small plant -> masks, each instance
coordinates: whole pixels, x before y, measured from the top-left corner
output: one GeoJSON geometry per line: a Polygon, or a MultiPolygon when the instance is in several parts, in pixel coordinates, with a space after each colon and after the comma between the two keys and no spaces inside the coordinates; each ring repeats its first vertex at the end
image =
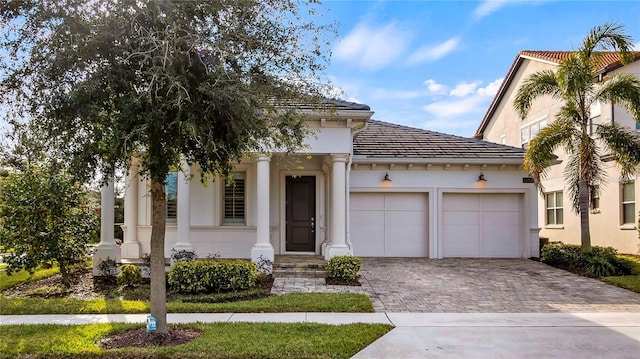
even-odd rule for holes
{"type": "Polygon", "coordinates": [[[120,267],[120,272],[117,277],[117,284],[126,287],[134,287],[140,285],[142,281],[142,273],[141,269],[137,266],[133,264],[126,264],[120,267]]]}
{"type": "Polygon", "coordinates": [[[67,293],[67,289],[65,286],[57,284],[58,285],[43,286],[27,291],[26,295],[30,297],[35,297],[48,298],[61,297],[67,293]]]}
{"type": "Polygon", "coordinates": [[[150,276],[151,258],[150,253],[146,253],[141,256],[142,262],[142,275],[147,278],[150,276]]]}
{"type": "Polygon", "coordinates": [[[106,258],[101,260],[97,267],[99,275],[102,277],[107,278],[111,278],[115,277],[118,271],[117,264],[115,260],[108,257],[106,258]]]}
{"type": "Polygon", "coordinates": [[[174,263],[185,261],[191,261],[197,259],[198,259],[198,257],[195,251],[191,250],[181,250],[177,251],[173,248],[171,251],[171,262],[174,263]]]}
{"type": "Polygon", "coordinates": [[[267,258],[262,255],[260,255],[255,262],[257,267],[257,272],[261,274],[267,275],[272,275],[273,271],[273,261],[267,258]]]}
{"type": "Polygon", "coordinates": [[[256,267],[254,263],[242,260],[225,260],[201,259],[199,260],[178,262],[174,264],[168,274],[168,282],[172,289],[178,293],[189,294],[197,294],[227,292],[238,290],[244,290],[255,286],[256,278],[256,267]]]}
{"type": "Polygon", "coordinates": [[[354,256],[348,255],[343,256],[337,256],[330,259],[326,267],[327,271],[327,275],[330,279],[350,282],[356,280],[361,266],[361,262],[360,258],[354,256]]]}
{"type": "Polygon", "coordinates": [[[541,253],[543,262],[552,266],[596,278],[615,275],[625,275],[630,274],[633,270],[633,262],[627,259],[618,256],[616,250],[611,247],[603,247],[595,246],[588,252],[582,252],[580,245],[574,245],[558,243],[552,243],[544,246],[541,253]]]}

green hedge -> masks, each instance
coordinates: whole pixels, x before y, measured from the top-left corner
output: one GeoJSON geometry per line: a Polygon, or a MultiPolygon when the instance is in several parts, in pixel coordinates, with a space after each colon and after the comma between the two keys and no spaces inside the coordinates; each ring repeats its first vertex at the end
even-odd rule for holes
{"type": "Polygon", "coordinates": [[[328,278],[347,281],[352,281],[356,279],[361,266],[361,262],[360,258],[354,256],[346,255],[344,256],[337,256],[330,259],[326,267],[327,273],[328,278]]]}
{"type": "Polygon", "coordinates": [[[210,259],[197,259],[199,260],[177,262],[172,267],[168,275],[168,282],[172,290],[184,294],[197,294],[225,292],[248,289],[254,286],[256,281],[256,265],[251,262],[240,260],[210,259]]]}
{"type": "Polygon", "coordinates": [[[602,247],[594,246],[590,252],[581,252],[581,246],[577,245],[557,243],[551,243],[546,245],[542,248],[541,257],[541,261],[552,266],[568,270],[592,277],[597,277],[623,275],[631,274],[633,267],[633,262],[627,259],[617,256],[617,251],[611,247],[602,247]]]}

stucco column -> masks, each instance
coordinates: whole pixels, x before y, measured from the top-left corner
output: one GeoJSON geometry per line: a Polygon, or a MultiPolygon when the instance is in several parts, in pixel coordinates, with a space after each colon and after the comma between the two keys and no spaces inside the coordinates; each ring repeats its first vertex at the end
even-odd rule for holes
{"type": "Polygon", "coordinates": [[[259,155],[256,159],[256,171],[257,175],[256,194],[256,229],[257,235],[256,242],[251,251],[251,257],[252,261],[257,263],[260,261],[260,257],[272,261],[274,260],[274,249],[270,242],[269,223],[270,223],[269,208],[269,198],[270,190],[269,186],[270,166],[270,156],[266,155],[259,155]]]}
{"type": "Polygon", "coordinates": [[[331,236],[331,242],[328,247],[328,250],[325,256],[328,259],[337,256],[346,255],[350,254],[350,250],[346,242],[346,196],[347,192],[346,187],[346,164],[348,160],[348,154],[331,154],[332,166],[331,175],[332,179],[331,188],[331,201],[332,205],[331,212],[331,226],[330,230],[331,236]]]}
{"type": "Polygon", "coordinates": [[[189,251],[193,250],[190,240],[190,177],[191,177],[189,164],[184,161],[178,174],[177,191],[177,240],[173,248],[177,251],[185,250],[189,251]]]}
{"type": "Polygon", "coordinates": [[[125,184],[124,215],[124,225],[122,226],[124,235],[123,242],[121,246],[121,254],[122,258],[140,258],[140,245],[137,234],[138,218],[138,193],[139,175],[138,177],[139,166],[138,159],[132,158],[129,170],[126,177],[125,184]]]}
{"type": "Polygon", "coordinates": [[[110,178],[106,184],[102,187],[101,192],[100,220],[101,226],[100,237],[100,241],[96,247],[93,257],[93,275],[99,275],[98,266],[102,261],[108,258],[120,262],[120,248],[115,244],[114,237],[114,185],[113,178],[110,178]]]}

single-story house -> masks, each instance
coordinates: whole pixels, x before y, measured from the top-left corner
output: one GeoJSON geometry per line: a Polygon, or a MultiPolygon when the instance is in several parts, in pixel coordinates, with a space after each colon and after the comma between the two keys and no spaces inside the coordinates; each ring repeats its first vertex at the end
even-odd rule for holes
{"type": "MultiPolygon", "coordinates": [[[[326,258],[348,254],[371,257],[494,257],[525,258],[539,255],[536,189],[522,169],[523,149],[373,120],[371,109],[366,105],[337,101],[335,110],[328,113],[307,113],[306,122],[315,132],[305,140],[308,146],[298,154],[286,155],[277,153],[249,156],[236,166],[231,184],[219,179],[203,184],[197,179],[187,180],[199,170],[195,165],[167,176],[167,193],[168,203],[165,253],[168,258],[173,248],[195,250],[198,255],[217,254],[223,257],[257,259],[261,256],[273,260],[275,254],[322,255],[326,258]]],[[[147,180],[137,174],[137,165],[134,160],[126,180],[124,240],[120,247],[113,244],[113,218],[109,211],[102,211],[102,233],[96,256],[135,260],[150,252],[151,206],[147,180]]],[[[113,184],[102,189],[102,209],[113,205],[113,184]]]]}

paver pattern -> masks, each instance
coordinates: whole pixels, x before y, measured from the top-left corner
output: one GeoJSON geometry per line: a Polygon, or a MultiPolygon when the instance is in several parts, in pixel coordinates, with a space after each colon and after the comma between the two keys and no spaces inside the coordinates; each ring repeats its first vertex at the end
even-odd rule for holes
{"type": "Polygon", "coordinates": [[[351,292],[368,294],[377,312],[396,312],[465,313],[471,312],[518,313],[551,312],[640,312],[640,294],[606,284],[597,280],[583,277],[527,259],[443,259],[437,260],[421,258],[363,258],[360,280],[362,287],[328,286],[323,279],[291,278],[276,278],[272,293],[299,292],[351,292]]]}

